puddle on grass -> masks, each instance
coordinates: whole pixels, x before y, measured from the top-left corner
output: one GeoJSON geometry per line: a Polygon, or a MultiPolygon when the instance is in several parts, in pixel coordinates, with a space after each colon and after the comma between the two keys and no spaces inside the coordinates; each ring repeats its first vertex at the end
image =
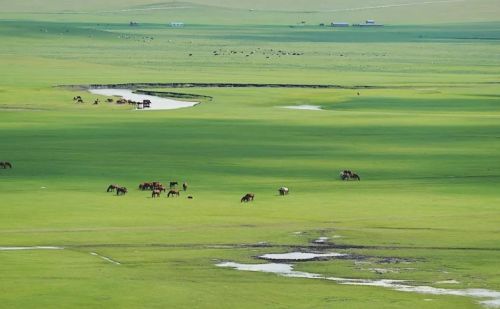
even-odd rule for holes
{"type": "Polygon", "coordinates": [[[439,281],[435,283],[437,284],[458,284],[461,282],[454,280],[443,280],[445,281],[439,281]]]}
{"type": "Polygon", "coordinates": [[[327,237],[320,237],[312,242],[316,243],[323,244],[328,242],[329,238],[327,237]]]}
{"type": "Polygon", "coordinates": [[[322,106],[310,105],[297,105],[295,106],[280,106],[280,108],[290,109],[301,110],[307,110],[320,111],[324,110],[320,107],[322,106]]]}
{"type": "Polygon", "coordinates": [[[325,253],[321,254],[317,253],[292,252],[291,252],[290,253],[274,254],[265,254],[258,257],[265,260],[286,261],[309,261],[321,258],[338,257],[342,257],[348,254],[336,253],[325,253]]]}
{"type": "Polygon", "coordinates": [[[150,100],[151,102],[150,108],[140,109],[138,110],[167,110],[183,108],[192,107],[200,103],[198,102],[194,102],[182,101],[164,98],[156,96],[141,94],[134,93],[132,90],[128,89],[97,88],[89,89],[92,94],[107,96],[118,96],[123,98],[127,100],[131,100],[137,102],[143,102],[143,100],[150,100]]]}
{"type": "Polygon", "coordinates": [[[313,273],[294,271],[292,264],[275,263],[259,264],[243,264],[232,262],[223,262],[215,265],[219,267],[231,268],[243,271],[247,271],[271,273],[287,277],[300,278],[317,279],[333,281],[339,284],[380,287],[387,288],[398,291],[434,295],[440,295],[463,296],[478,299],[480,304],[489,307],[500,308],[500,292],[486,289],[450,289],[438,288],[427,286],[410,285],[408,280],[400,280],[380,279],[376,280],[364,279],[358,279],[331,277],[313,273]]]}
{"type": "Polygon", "coordinates": [[[64,249],[63,247],[47,246],[32,246],[30,247],[0,247],[0,251],[8,251],[27,250],[60,250],[64,249]]]}
{"type": "Polygon", "coordinates": [[[90,252],[91,255],[96,256],[108,262],[112,263],[116,265],[121,265],[121,263],[110,258],[105,256],[103,256],[99,254],[94,252],[90,252]]]}

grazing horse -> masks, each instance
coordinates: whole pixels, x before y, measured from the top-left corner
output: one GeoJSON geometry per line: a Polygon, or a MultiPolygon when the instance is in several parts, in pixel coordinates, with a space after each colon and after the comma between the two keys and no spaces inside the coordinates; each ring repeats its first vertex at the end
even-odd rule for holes
{"type": "Polygon", "coordinates": [[[108,98],[107,101],[108,103],[112,103],[115,101],[111,98],[108,98]]]}
{"type": "Polygon", "coordinates": [[[145,191],[145,190],[149,190],[153,189],[153,184],[149,182],[145,182],[139,185],[139,189],[145,191]]]}
{"type": "Polygon", "coordinates": [[[178,184],[178,182],[176,181],[170,181],[169,185],[170,189],[175,188],[178,184]]]}
{"type": "Polygon", "coordinates": [[[180,195],[180,194],[179,190],[176,189],[172,189],[168,192],[167,197],[173,196],[173,197],[175,196],[179,197],[180,195]]]}
{"type": "Polygon", "coordinates": [[[278,189],[279,195],[282,196],[288,195],[289,192],[289,188],[286,187],[282,187],[278,189]]]}
{"type": "Polygon", "coordinates": [[[255,199],[255,195],[252,193],[247,193],[246,195],[242,197],[240,202],[249,202],[254,200],[255,199]]]}
{"type": "Polygon", "coordinates": [[[188,186],[187,182],[183,182],[182,186],[183,190],[183,191],[187,191],[188,186]]]}
{"type": "Polygon", "coordinates": [[[77,98],[77,103],[84,103],[83,99],[79,98],[78,100],[77,98]]]}
{"type": "Polygon", "coordinates": [[[81,96],[75,96],[73,99],[74,101],[81,100],[82,100],[81,96]]]}
{"type": "Polygon", "coordinates": [[[100,99],[96,99],[93,104],[94,105],[98,105],[100,101],[98,100],[100,99]]]}
{"type": "Polygon", "coordinates": [[[0,168],[5,169],[9,168],[10,169],[12,168],[12,164],[10,162],[4,161],[2,162],[0,162],[0,168]]]}
{"type": "Polygon", "coordinates": [[[110,184],[112,185],[109,185],[106,192],[114,192],[116,189],[120,187],[121,186],[119,186],[115,184],[110,184]]]}
{"type": "Polygon", "coordinates": [[[152,193],[152,198],[160,197],[161,191],[159,190],[153,190],[152,193]]]}
{"type": "Polygon", "coordinates": [[[359,182],[360,178],[359,175],[349,170],[344,170],[344,171],[340,173],[340,178],[345,181],[350,180],[358,180],[359,182]]]}
{"type": "Polygon", "coordinates": [[[125,195],[128,191],[126,187],[120,187],[116,188],[116,193],[117,197],[119,195],[125,195]]]}

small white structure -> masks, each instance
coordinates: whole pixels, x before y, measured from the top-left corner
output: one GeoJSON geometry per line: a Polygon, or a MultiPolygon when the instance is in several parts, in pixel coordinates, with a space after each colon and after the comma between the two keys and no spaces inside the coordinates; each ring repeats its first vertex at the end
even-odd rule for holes
{"type": "Polygon", "coordinates": [[[378,24],[374,21],[376,20],[368,19],[370,20],[366,20],[364,24],[363,23],[359,24],[355,24],[352,26],[359,27],[381,27],[384,25],[382,24],[378,24]]]}
{"type": "Polygon", "coordinates": [[[185,26],[186,25],[182,22],[171,22],[170,25],[170,27],[177,28],[181,28],[185,26]]]}
{"type": "Polygon", "coordinates": [[[331,27],[349,27],[350,25],[349,23],[345,22],[332,22],[331,25],[331,27]]]}

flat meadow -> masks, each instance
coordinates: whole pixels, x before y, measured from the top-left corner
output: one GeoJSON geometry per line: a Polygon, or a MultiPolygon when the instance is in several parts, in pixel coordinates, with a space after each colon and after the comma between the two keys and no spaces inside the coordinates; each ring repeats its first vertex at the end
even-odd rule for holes
{"type": "MultiPolygon", "coordinates": [[[[485,308],[484,301],[500,298],[410,293],[383,287],[362,286],[217,267],[218,262],[268,263],[257,257],[265,253],[300,252],[340,252],[348,257],[292,263],[294,270],[342,278],[404,280],[410,284],[457,290],[478,289],[500,291],[499,257],[500,151],[499,22],[494,20],[495,2],[481,0],[483,18],[439,20],[437,9],[419,23],[413,14],[405,24],[397,13],[411,8],[390,8],[377,14],[391,22],[380,28],[335,28],[318,26],[330,16],[328,12],[260,11],[237,6],[231,9],[197,4],[175,4],[176,10],[152,10],[131,1],[91,10],[92,0],[82,12],[56,11],[56,0],[39,12],[13,6],[0,14],[0,160],[13,162],[13,169],[0,169],[0,302],[7,308],[49,307],[270,308],[485,308]],[[131,106],[106,103],[102,95],[100,105],[90,104],[96,97],[85,90],[85,84],[164,83],[200,83],[336,85],[332,88],[208,87],[170,88],[156,85],[149,89],[207,96],[196,107],[167,111],[135,111],[131,106]],[[137,189],[141,182],[186,180],[190,187],[177,198],[151,198],[151,192],[137,189]],[[348,168],[360,173],[361,181],[340,181],[339,172],[348,168]],[[125,197],[104,192],[114,182],[129,188],[125,197]],[[293,110],[283,106],[318,105],[322,110],[293,110]],[[255,201],[241,204],[240,199],[246,192],[255,192],[255,201]],[[167,22],[186,21],[184,28],[172,29],[167,22]],[[278,196],[280,186],[290,187],[289,196],[278,196]],[[81,95],[86,103],[75,104],[72,97],[81,95]],[[60,249],[33,249],[37,246],[52,246],[60,249]],[[28,247],[34,250],[6,250],[15,247],[28,247]]],[[[363,12],[347,11],[340,17],[358,22],[363,12]]]]}

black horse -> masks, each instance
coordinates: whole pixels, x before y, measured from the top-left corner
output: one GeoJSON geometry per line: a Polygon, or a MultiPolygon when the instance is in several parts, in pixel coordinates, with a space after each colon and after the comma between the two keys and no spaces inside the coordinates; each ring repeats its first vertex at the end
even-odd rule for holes
{"type": "Polygon", "coordinates": [[[360,181],[360,176],[356,173],[353,172],[349,170],[344,170],[344,171],[340,173],[340,178],[345,181],[352,180],[356,180],[360,181]]]}
{"type": "Polygon", "coordinates": [[[10,169],[12,168],[12,164],[10,162],[4,161],[2,162],[0,162],[0,168],[5,169],[10,169]]]}
{"type": "Polygon", "coordinates": [[[176,181],[170,181],[169,185],[170,189],[172,189],[178,186],[178,182],[176,181]]]}
{"type": "Polygon", "coordinates": [[[252,193],[248,193],[242,197],[240,202],[249,202],[254,200],[255,199],[255,195],[252,193]]]}

